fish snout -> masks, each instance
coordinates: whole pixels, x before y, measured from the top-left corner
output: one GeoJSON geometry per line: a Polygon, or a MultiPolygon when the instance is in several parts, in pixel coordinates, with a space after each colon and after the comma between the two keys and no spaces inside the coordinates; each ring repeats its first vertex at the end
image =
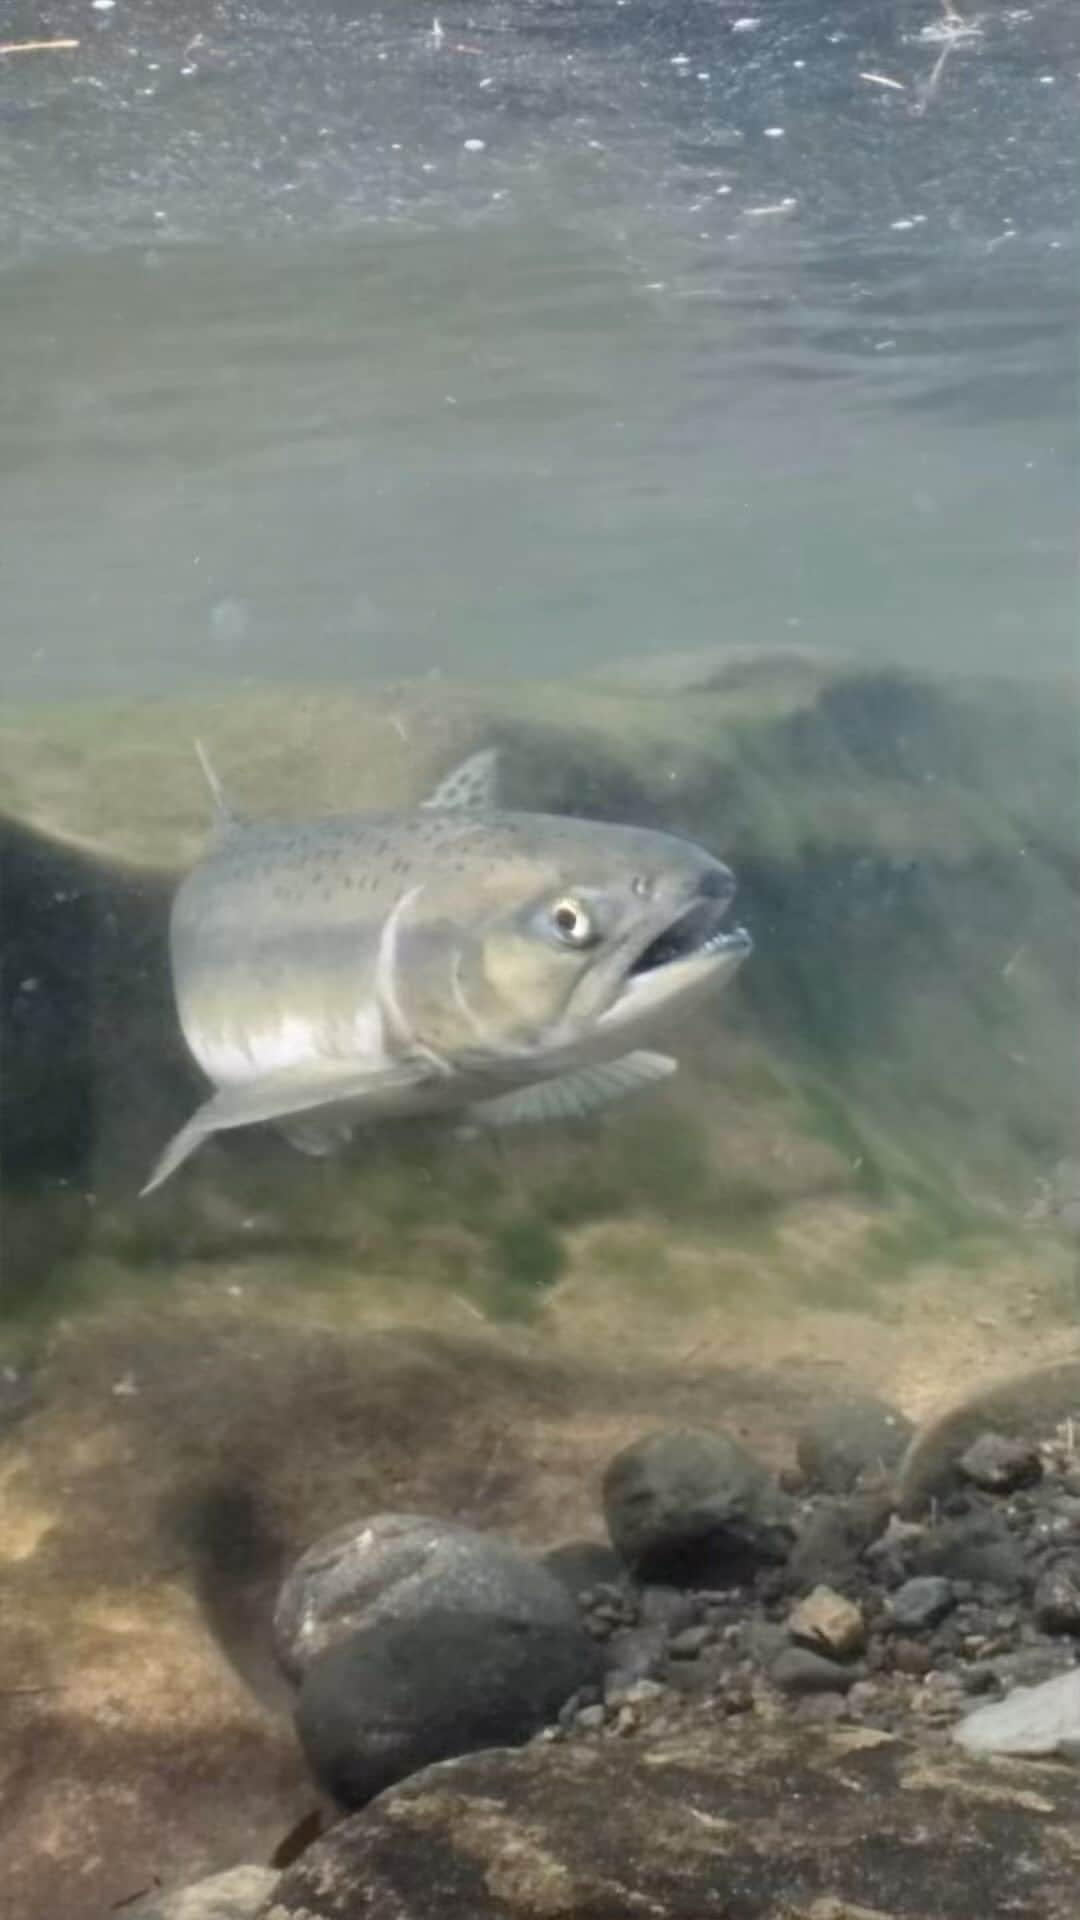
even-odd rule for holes
{"type": "Polygon", "coordinates": [[[737,880],[731,869],[718,860],[710,859],[697,877],[693,900],[683,922],[684,932],[698,941],[705,952],[730,958],[743,957],[752,950],[752,941],[745,928],[730,921],[729,910],[737,890],[737,880]]]}
{"type": "Polygon", "coordinates": [[[696,898],[716,904],[718,911],[729,905],[735,895],[737,883],[733,872],[720,861],[711,861],[698,877],[696,888],[696,898]]]}

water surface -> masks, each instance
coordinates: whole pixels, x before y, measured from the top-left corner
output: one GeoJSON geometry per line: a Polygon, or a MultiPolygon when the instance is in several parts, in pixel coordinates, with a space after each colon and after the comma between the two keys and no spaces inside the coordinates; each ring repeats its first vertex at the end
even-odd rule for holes
{"type": "Polygon", "coordinates": [[[964,28],[934,4],[484,5],[433,16],[428,6],[162,6],[131,0],[98,10],[80,3],[13,10],[8,37],[71,34],[77,50],[0,58],[4,372],[0,387],[0,554],[5,588],[4,691],[17,699],[178,689],[192,682],[561,672],[627,654],[796,640],[916,663],[1053,672],[1071,661],[1075,622],[1076,103],[1080,26],[1067,4],[985,9],[964,28]]]}

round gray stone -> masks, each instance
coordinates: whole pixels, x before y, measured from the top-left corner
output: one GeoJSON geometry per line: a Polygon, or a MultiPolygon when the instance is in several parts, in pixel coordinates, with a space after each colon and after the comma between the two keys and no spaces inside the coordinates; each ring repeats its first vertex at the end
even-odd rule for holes
{"type": "Polygon", "coordinates": [[[605,1473],[602,1492],[605,1516],[613,1545],[640,1578],[684,1586],[721,1585],[742,1580],[757,1564],[782,1560],[791,1545],[791,1504],[764,1466],[727,1433],[712,1430],[671,1429],[645,1436],[616,1455],[605,1473]]]}
{"type": "Polygon", "coordinates": [[[342,1807],[359,1808],[387,1788],[433,1762],[485,1748],[519,1745],[556,1717],[568,1699],[583,1688],[601,1684],[603,1655],[580,1625],[551,1625],[434,1609],[419,1618],[382,1620],[335,1643],[308,1665],[296,1706],[297,1734],[317,1781],[342,1807]]]}
{"type": "Polygon", "coordinates": [[[578,1627],[578,1609],[565,1584],[510,1543],[445,1519],[406,1513],[385,1513],[345,1525],[309,1548],[283,1581],[274,1614],[274,1639],[279,1660],[286,1673],[298,1680],[313,1659],[338,1641],[381,1620],[416,1618],[434,1608],[537,1625],[578,1627]]]}

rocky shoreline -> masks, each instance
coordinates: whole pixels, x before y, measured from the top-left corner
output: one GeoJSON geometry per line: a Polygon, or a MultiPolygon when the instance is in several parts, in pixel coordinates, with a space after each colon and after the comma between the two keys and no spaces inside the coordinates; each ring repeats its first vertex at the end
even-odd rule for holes
{"type": "MultiPolygon", "coordinates": [[[[733,1825],[733,1789],[770,1756],[822,1783],[838,1753],[890,1768],[934,1768],[979,1806],[977,1755],[1039,1757],[1053,1793],[995,1782],[981,1789],[1025,1816],[1076,1800],[1076,1775],[1059,1763],[1080,1753],[1080,1409],[1041,1444],[987,1429],[950,1461],[944,1491],[915,1519],[896,1512],[896,1470],[913,1442],[909,1422],[881,1401],[853,1398],[822,1409],[798,1434],[797,1465],[775,1477],[729,1433],[666,1428],[631,1443],[609,1464],[601,1494],[610,1542],[572,1541],[535,1560],[495,1537],[421,1515],[372,1515],[315,1544],[284,1578],[273,1620],[278,1659],[294,1687],[296,1728],[325,1809],[282,1845],[274,1869],[245,1869],[129,1909],[140,1920],[350,1920],[371,1910],[372,1887],[394,1877],[393,1832],[404,1838],[425,1795],[466,1808],[476,1779],[490,1792],[535,1791],[546,1766],[555,1822],[567,1780],[603,1779],[605,1794],[635,1796],[665,1753],[694,1752],[695,1819],[721,1832],[733,1825]]],[[[750,1905],[729,1906],[692,1876],[696,1908],[671,1893],[617,1909],[590,1905],[564,1861],[554,1903],[490,1890],[470,1910],[459,1887],[431,1884],[421,1903],[386,1906],[399,1915],[591,1915],[597,1911],[832,1916],[924,1915],[896,1883],[884,1907],[851,1904],[868,1868],[854,1853],[848,1882],[800,1906],[776,1906],[764,1875],[750,1905]]],[[[1049,1866],[1030,1914],[1062,1915],[1049,1866]]],[[[645,1830],[635,1844],[642,1885],[661,1869],[645,1830]]],[[[510,1812],[490,1870],[505,1877],[515,1820],[510,1812]]],[[[1002,1882],[979,1913],[1011,1913],[1002,1882]]],[[[878,1797],[869,1814],[888,1827],[896,1812],[878,1797]]],[[[944,1887],[954,1869],[942,1858],[934,1869],[944,1887]]],[[[950,1895],[931,1911],[960,1914],[950,1895]]]]}

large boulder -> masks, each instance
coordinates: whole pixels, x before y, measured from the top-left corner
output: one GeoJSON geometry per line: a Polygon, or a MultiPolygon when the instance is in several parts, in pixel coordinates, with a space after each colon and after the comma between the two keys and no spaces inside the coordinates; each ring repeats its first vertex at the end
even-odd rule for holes
{"type": "Polygon", "coordinates": [[[536,1744],[520,1753],[489,1752],[428,1769],[318,1840],[285,1874],[258,1920],[495,1920],[595,1920],[642,1914],[660,1920],[930,1920],[958,1920],[1023,1913],[1025,1920],[1072,1920],[1076,1910],[1074,1826],[1080,1813],[1080,1778],[1072,1771],[996,1765],[992,1776],[959,1753],[932,1753],[873,1729],[717,1721],[715,1706],[706,1704],[668,1728],[612,1741],[536,1744]]]}
{"type": "Polygon", "coordinates": [[[346,1524],[308,1549],[283,1581],[274,1614],[275,1642],[281,1664],[290,1677],[299,1678],[313,1659],[340,1640],[381,1620],[416,1618],[433,1609],[466,1613],[529,1625],[572,1628],[579,1624],[578,1610],[565,1584],[508,1542],[448,1520],[408,1513],[384,1513],[346,1524]]]}
{"type": "Polygon", "coordinates": [[[412,1618],[386,1619],[331,1646],[308,1666],[297,1703],[295,1726],[318,1784],[342,1806],[357,1807],[433,1761],[489,1747],[520,1744],[554,1718],[573,1693],[600,1680],[603,1662],[599,1650],[580,1625],[550,1625],[443,1610],[412,1618]]]}
{"type": "Polygon", "coordinates": [[[602,1492],[605,1516],[614,1546],[636,1573],[644,1579],[702,1586],[741,1582],[758,1564],[783,1560],[792,1542],[791,1505],[766,1468],[726,1432],[701,1429],[669,1429],[643,1436],[614,1457],[605,1473],[602,1492]]]}

